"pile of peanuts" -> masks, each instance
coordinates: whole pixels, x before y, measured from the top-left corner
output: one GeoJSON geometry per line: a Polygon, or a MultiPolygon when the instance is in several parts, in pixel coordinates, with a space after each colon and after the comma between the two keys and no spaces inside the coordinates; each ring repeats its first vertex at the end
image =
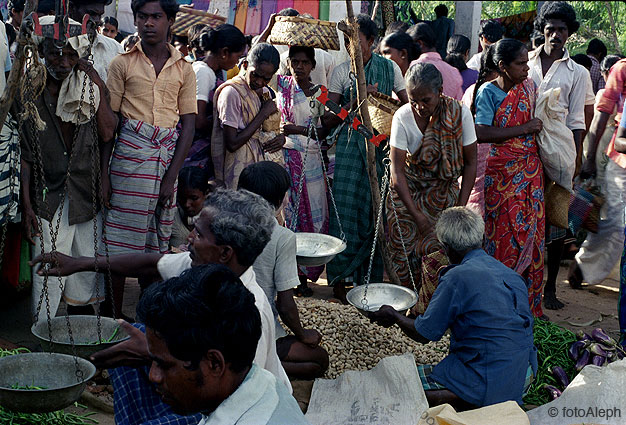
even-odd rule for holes
{"type": "Polygon", "coordinates": [[[320,345],[328,351],[330,358],[330,364],[324,378],[334,379],[346,370],[368,370],[374,367],[382,358],[411,352],[414,356],[417,364],[435,364],[439,362],[447,355],[449,347],[449,336],[445,335],[440,341],[427,344],[420,344],[405,336],[397,326],[385,328],[372,323],[366,318],[353,306],[337,304],[321,300],[306,298],[296,298],[301,321],[304,327],[318,330],[322,334],[323,338],[320,345]]]}

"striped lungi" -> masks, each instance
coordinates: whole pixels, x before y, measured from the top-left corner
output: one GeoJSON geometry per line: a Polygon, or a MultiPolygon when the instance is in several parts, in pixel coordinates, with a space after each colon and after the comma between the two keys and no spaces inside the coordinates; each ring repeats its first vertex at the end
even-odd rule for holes
{"type": "Polygon", "coordinates": [[[110,166],[110,176],[112,192],[110,201],[111,207],[105,220],[106,234],[105,239],[108,244],[110,254],[126,253],[130,251],[166,253],[168,247],[176,206],[175,202],[166,207],[158,205],[161,181],[170,164],[175,151],[178,134],[174,128],[160,128],[137,120],[125,119],[114,149],[110,166]]]}

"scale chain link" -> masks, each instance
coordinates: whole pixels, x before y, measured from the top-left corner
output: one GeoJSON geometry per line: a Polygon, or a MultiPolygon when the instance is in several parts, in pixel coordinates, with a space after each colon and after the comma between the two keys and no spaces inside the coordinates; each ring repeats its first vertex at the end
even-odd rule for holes
{"type": "Polygon", "coordinates": [[[368,268],[365,280],[365,287],[362,302],[363,310],[367,311],[368,304],[367,299],[368,286],[370,282],[377,241],[381,226],[384,200],[389,184],[389,159],[385,158],[383,162],[385,169],[381,184],[381,200],[377,214],[374,235],[368,268]]]}
{"type": "Polygon", "coordinates": [[[417,287],[416,286],[414,277],[413,273],[411,269],[408,255],[402,231],[397,213],[395,201],[391,192],[391,190],[388,195],[391,202],[392,209],[396,223],[396,225],[400,239],[408,270],[411,283],[413,287],[416,297],[419,296],[417,287]]]}

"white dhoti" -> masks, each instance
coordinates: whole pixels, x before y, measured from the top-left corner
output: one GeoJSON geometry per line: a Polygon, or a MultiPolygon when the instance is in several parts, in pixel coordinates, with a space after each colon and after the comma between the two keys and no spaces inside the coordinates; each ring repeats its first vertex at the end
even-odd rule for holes
{"type": "MultiPolygon", "coordinates": [[[[66,277],[59,278],[55,276],[49,276],[47,284],[47,291],[51,317],[55,316],[62,297],[70,305],[87,305],[103,301],[105,297],[103,277],[91,272],[82,272],[66,277]]],[[[94,233],[93,220],[69,226],[69,203],[66,198],[63,208],[57,237],[55,243],[57,252],[76,257],[81,256],[94,257],[94,233]]],[[[32,248],[33,257],[41,254],[41,245],[43,240],[44,253],[52,251],[49,222],[42,218],[42,236],[34,238],[35,244],[32,248]]],[[[44,277],[37,274],[38,265],[33,268],[32,299],[32,309],[33,315],[37,314],[37,309],[44,286],[44,277]]],[[[37,321],[47,319],[45,294],[37,321]]],[[[97,217],[97,233],[96,237],[99,244],[101,239],[102,219],[101,212],[97,217]]],[[[52,226],[55,230],[58,219],[59,208],[52,218],[52,226]]]]}
{"type": "Polygon", "coordinates": [[[607,277],[621,257],[624,245],[625,210],[626,204],[626,169],[620,167],[614,161],[609,160],[605,171],[604,180],[601,184],[601,188],[606,200],[601,212],[601,219],[598,226],[598,233],[588,233],[587,237],[575,258],[582,272],[584,282],[591,284],[599,284],[607,277]]]}

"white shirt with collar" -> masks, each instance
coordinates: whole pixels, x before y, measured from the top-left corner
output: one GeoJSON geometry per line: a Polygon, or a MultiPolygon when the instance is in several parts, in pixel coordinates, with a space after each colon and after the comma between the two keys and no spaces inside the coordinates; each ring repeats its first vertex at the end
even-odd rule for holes
{"type": "Polygon", "coordinates": [[[236,390],[211,413],[204,415],[198,425],[259,425],[263,424],[278,425],[303,425],[309,423],[305,418],[297,402],[277,380],[275,376],[268,372],[253,365],[246,377],[236,390]]]}
{"type": "Polygon", "coordinates": [[[94,68],[104,82],[106,82],[107,78],[108,69],[111,62],[116,56],[124,52],[124,50],[120,43],[111,38],[98,33],[93,45],[92,49],[94,68]]]}
{"type": "Polygon", "coordinates": [[[538,94],[550,89],[560,87],[561,91],[559,104],[568,111],[565,124],[571,130],[585,130],[585,118],[584,111],[585,105],[593,105],[595,100],[590,74],[585,68],[572,60],[567,49],[564,49],[564,54],[562,58],[555,61],[545,75],[543,74],[540,53],[543,48],[541,44],[536,50],[529,52],[529,60],[528,64],[530,68],[529,75],[538,87],[538,94]]]}
{"type": "MultiPolygon", "coordinates": [[[[274,374],[278,380],[284,384],[290,393],[292,392],[291,384],[276,352],[275,333],[275,321],[273,313],[265,292],[261,288],[256,281],[256,277],[253,267],[249,267],[239,278],[243,284],[255,297],[255,304],[260,313],[262,326],[262,332],[257,347],[254,363],[274,374]]],[[[191,268],[192,260],[189,252],[185,252],[174,254],[166,254],[161,257],[157,264],[157,268],[161,276],[164,280],[178,276],[186,270],[191,268]]]]}

